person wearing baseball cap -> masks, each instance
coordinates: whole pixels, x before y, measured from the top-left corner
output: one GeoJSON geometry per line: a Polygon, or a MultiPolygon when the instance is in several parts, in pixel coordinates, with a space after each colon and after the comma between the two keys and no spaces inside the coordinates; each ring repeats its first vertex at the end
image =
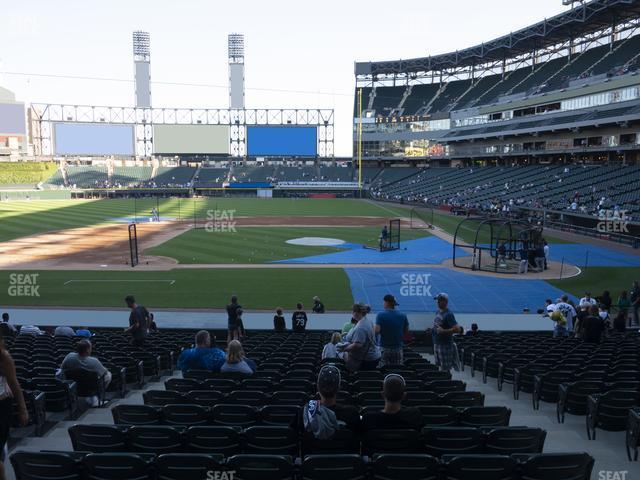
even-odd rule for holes
{"type": "Polygon", "coordinates": [[[333,364],[326,364],[319,371],[316,384],[319,398],[320,396],[319,404],[333,412],[338,422],[342,422],[346,428],[356,431],[359,429],[360,421],[360,415],[358,410],[355,406],[338,404],[336,398],[341,386],[341,374],[339,369],[333,364]]]}
{"type": "Polygon", "coordinates": [[[383,297],[384,311],[377,314],[375,325],[375,333],[380,336],[381,356],[381,366],[388,365],[401,365],[403,362],[403,335],[408,332],[409,326],[407,316],[403,313],[395,309],[398,304],[394,296],[389,293],[383,297]]]}
{"type": "Polygon", "coordinates": [[[456,320],[454,314],[448,309],[449,299],[448,293],[439,293],[435,298],[438,308],[434,322],[432,332],[434,344],[434,352],[436,363],[439,367],[441,371],[450,371],[456,361],[456,351],[453,339],[453,334],[460,333],[461,329],[456,320]]]}

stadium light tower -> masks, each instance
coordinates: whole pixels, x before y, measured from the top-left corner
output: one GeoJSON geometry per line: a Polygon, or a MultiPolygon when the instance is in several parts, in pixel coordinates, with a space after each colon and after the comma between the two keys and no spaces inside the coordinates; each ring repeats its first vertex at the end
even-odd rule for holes
{"type": "Polygon", "coordinates": [[[135,74],[135,106],[139,108],[151,108],[150,69],[150,33],[142,31],[133,31],[133,50],[135,74]]]}
{"type": "Polygon", "coordinates": [[[228,52],[229,74],[229,109],[245,109],[244,86],[244,35],[240,34],[228,34],[228,52]]]}

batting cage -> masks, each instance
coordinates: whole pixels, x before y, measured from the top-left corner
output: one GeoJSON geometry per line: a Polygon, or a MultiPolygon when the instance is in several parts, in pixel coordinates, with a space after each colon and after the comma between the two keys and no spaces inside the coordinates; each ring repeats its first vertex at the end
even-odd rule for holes
{"type": "Polygon", "coordinates": [[[390,221],[389,226],[385,237],[384,229],[380,239],[380,251],[391,251],[400,249],[400,219],[395,219],[390,221]]]}
{"type": "Polygon", "coordinates": [[[453,265],[456,267],[496,273],[514,274],[536,268],[535,259],[540,254],[536,253],[542,249],[542,227],[521,221],[491,218],[473,217],[465,219],[458,224],[455,232],[453,246],[453,265]]]}

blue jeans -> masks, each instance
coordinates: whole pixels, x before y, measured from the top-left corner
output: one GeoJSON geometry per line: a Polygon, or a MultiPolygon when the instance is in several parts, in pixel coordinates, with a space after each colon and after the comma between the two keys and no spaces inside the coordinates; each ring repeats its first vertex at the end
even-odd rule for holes
{"type": "Polygon", "coordinates": [[[562,326],[555,326],[553,336],[556,337],[566,337],[570,334],[569,333],[566,327],[562,326]]]}

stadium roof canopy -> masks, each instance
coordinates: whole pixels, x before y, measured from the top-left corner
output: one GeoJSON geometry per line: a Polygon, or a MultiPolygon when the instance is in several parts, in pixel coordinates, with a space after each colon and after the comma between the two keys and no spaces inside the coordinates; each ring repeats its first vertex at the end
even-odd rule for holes
{"type": "Polygon", "coordinates": [[[372,62],[356,62],[355,75],[382,75],[405,74],[463,67],[499,61],[548,47],[577,38],[613,25],[620,24],[640,17],[640,0],[591,0],[566,12],[544,20],[528,27],[479,45],[459,51],[426,57],[403,60],[372,62]]]}

